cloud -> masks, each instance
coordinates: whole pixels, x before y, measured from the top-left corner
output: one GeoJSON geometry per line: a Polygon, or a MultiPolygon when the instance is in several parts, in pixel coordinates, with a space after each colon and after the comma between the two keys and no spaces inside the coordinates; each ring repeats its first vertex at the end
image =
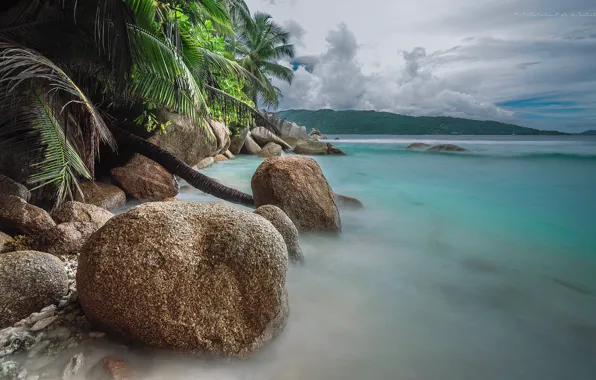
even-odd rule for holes
{"type": "Polygon", "coordinates": [[[290,33],[291,37],[291,42],[298,47],[302,47],[302,48],[306,47],[303,38],[306,33],[306,31],[299,23],[294,20],[288,20],[283,23],[283,27],[286,31],[290,33]]]}

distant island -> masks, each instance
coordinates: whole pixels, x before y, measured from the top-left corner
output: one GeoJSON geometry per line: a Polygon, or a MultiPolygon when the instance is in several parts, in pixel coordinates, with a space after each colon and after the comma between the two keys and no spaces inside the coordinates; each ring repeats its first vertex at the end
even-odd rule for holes
{"type": "Polygon", "coordinates": [[[577,134],[579,135],[596,136],[596,130],[589,130],[585,131],[577,134]]]}
{"type": "Polygon", "coordinates": [[[493,121],[484,121],[461,118],[447,117],[416,117],[384,112],[351,110],[343,111],[337,111],[326,109],[313,111],[309,110],[286,110],[278,112],[279,116],[309,128],[315,128],[326,134],[369,134],[392,135],[522,135],[568,135],[567,133],[529,128],[516,125],[493,121]]]}

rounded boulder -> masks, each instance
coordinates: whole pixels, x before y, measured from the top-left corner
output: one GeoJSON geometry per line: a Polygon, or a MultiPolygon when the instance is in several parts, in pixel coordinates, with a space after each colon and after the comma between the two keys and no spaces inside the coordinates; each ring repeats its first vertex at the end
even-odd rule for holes
{"type": "Polygon", "coordinates": [[[140,205],[111,219],[87,241],[80,255],[77,276],[77,286],[80,302],[88,319],[100,327],[124,338],[154,347],[199,354],[206,353],[225,356],[245,356],[261,347],[284,329],[288,314],[287,294],[285,282],[288,263],[287,249],[282,236],[270,222],[254,214],[219,203],[157,202],[140,205]]]}
{"type": "Polygon", "coordinates": [[[280,208],[273,205],[264,205],[255,210],[254,213],[263,217],[269,221],[278,231],[282,236],[286,244],[289,259],[296,262],[304,262],[304,256],[299,243],[299,234],[297,229],[289,217],[280,208]]]}
{"type": "Polygon", "coordinates": [[[68,292],[68,281],[67,272],[61,260],[51,254],[34,251],[17,251],[0,255],[0,306],[0,329],[11,325],[51,304],[58,302],[68,292]]]}
{"type": "Polygon", "coordinates": [[[75,201],[68,201],[55,211],[51,215],[56,223],[79,222],[83,222],[92,223],[95,229],[101,228],[114,214],[100,207],[91,204],[87,204],[75,201]]]}

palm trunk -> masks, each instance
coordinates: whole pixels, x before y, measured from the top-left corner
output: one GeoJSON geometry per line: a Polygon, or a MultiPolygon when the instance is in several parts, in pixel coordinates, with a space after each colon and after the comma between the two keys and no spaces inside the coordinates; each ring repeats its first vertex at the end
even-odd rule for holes
{"type": "Polygon", "coordinates": [[[124,146],[154,161],[163,167],[171,173],[180,177],[186,181],[192,186],[206,193],[226,201],[254,208],[255,206],[253,197],[250,195],[223,185],[218,183],[209,177],[193,169],[184,162],[166,150],[112,124],[109,128],[116,139],[120,147],[124,146]]]}

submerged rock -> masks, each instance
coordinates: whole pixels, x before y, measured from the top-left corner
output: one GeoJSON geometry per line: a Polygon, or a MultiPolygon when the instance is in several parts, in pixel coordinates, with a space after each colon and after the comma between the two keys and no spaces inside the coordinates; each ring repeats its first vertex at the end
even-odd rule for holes
{"type": "Polygon", "coordinates": [[[265,205],[258,208],[254,213],[259,215],[270,221],[282,236],[286,244],[289,259],[296,262],[304,262],[304,256],[299,243],[299,233],[291,219],[287,216],[285,212],[278,207],[273,205],[265,205]]]}
{"type": "Polygon", "coordinates": [[[338,194],[334,192],[334,199],[338,207],[342,208],[355,209],[363,209],[364,207],[360,200],[356,198],[338,194]]]}
{"type": "Polygon", "coordinates": [[[68,292],[68,279],[66,270],[62,262],[56,257],[50,254],[34,251],[19,251],[0,255],[0,305],[0,329],[9,326],[50,304],[58,302],[68,292]]]}
{"type": "Polygon", "coordinates": [[[310,139],[299,139],[294,149],[295,153],[306,155],[327,155],[329,149],[326,143],[310,139]]]}
{"type": "Polygon", "coordinates": [[[173,349],[178,351],[233,356],[245,356],[258,349],[283,329],[288,313],[285,279],[288,263],[287,250],[283,238],[271,223],[260,216],[219,203],[156,202],[141,205],[114,217],[90,238],[80,255],[77,277],[79,300],[88,318],[103,330],[153,347],[173,349]]]}
{"type": "Polygon", "coordinates": [[[51,215],[55,222],[59,223],[76,222],[87,222],[93,224],[94,228],[97,229],[101,228],[114,214],[100,207],[90,204],[86,204],[75,201],[70,201],[63,204],[58,210],[54,211],[51,215]]]}
{"type": "Polygon", "coordinates": [[[99,182],[83,182],[79,184],[82,194],[75,194],[75,201],[91,204],[105,209],[110,210],[124,206],[126,202],[126,195],[124,191],[115,185],[99,182]]]}
{"type": "Polygon", "coordinates": [[[279,145],[273,142],[269,142],[262,148],[258,155],[262,157],[266,158],[274,156],[280,156],[282,151],[282,147],[279,145]]]}
{"type": "Polygon", "coordinates": [[[287,156],[283,157],[273,157],[266,160],[258,167],[252,178],[251,185],[256,206],[258,207],[269,204],[279,207],[287,214],[294,223],[297,229],[301,231],[329,231],[337,233],[341,232],[341,225],[340,216],[334,200],[332,191],[318,163],[311,158],[296,156],[287,156]]]}
{"type": "Polygon", "coordinates": [[[328,150],[328,154],[331,155],[346,155],[343,151],[332,144],[328,143],[327,144],[328,150]]]}
{"type": "Polygon", "coordinates": [[[4,175],[0,174],[0,194],[5,195],[10,195],[19,197],[26,201],[29,201],[31,195],[28,189],[23,185],[19,183],[4,175]]]}
{"type": "Polygon", "coordinates": [[[141,155],[135,155],[132,160],[122,167],[112,169],[111,173],[113,177],[128,194],[143,202],[152,201],[159,201],[166,198],[175,197],[179,192],[179,185],[174,175],[169,172],[164,168],[153,161],[141,155]]]}
{"type": "Polygon", "coordinates": [[[431,146],[430,144],[418,142],[417,142],[409,144],[406,148],[406,150],[425,150],[431,146]]]}
{"type": "Polygon", "coordinates": [[[436,145],[431,147],[426,150],[430,151],[453,152],[467,152],[468,150],[464,148],[451,144],[439,144],[441,145],[436,145]]]}
{"type": "Polygon", "coordinates": [[[43,233],[46,230],[55,226],[55,223],[49,214],[44,210],[28,203],[22,198],[14,196],[8,196],[0,195],[0,230],[12,233],[20,233],[32,236],[36,236],[43,233]]]}

